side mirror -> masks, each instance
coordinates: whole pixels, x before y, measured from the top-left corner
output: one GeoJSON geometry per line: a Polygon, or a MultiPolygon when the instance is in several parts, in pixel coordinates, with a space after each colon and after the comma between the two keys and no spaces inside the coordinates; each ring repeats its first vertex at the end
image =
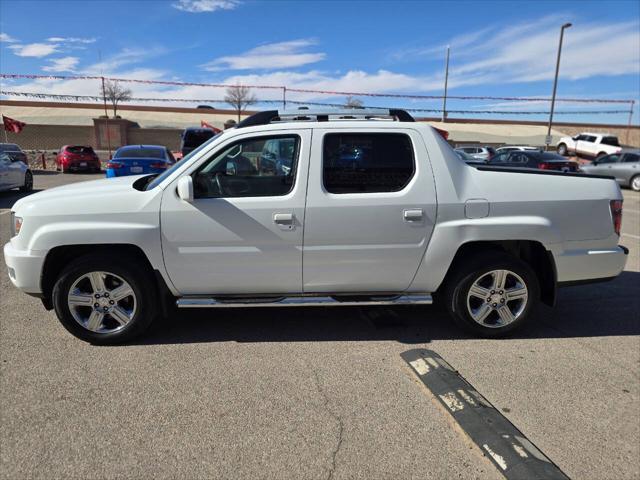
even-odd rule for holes
{"type": "Polygon", "coordinates": [[[227,162],[226,167],[226,175],[229,176],[234,176],[237,174],[237,170],[236,165],[234,162],[227,162]]]}
{"type": "Polygon", "coordinates": [[[190,175],[186,175],[179,178],[177,186],[177,192],[180,199],[191,204],[194,200],[194,195],[193,180],[190,175]]]}

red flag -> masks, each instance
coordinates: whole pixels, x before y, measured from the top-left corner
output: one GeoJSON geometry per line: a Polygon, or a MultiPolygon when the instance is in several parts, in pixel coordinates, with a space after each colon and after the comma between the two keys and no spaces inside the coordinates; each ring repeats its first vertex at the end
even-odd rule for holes
{"type": "Polygon", "coordinates": [[[217,134],[221,132],[222,130],[213,126],[206,122],[202,120],[201,121],[201,128],[207,128],[213,130],[215,134],[217,134]]]}
{"type": "Polygon", "coordinates": [[[2,118],[5,131],[16,133],[20,133],[26,125],[25,123],[12,119],[3,115],[2,118]]]}

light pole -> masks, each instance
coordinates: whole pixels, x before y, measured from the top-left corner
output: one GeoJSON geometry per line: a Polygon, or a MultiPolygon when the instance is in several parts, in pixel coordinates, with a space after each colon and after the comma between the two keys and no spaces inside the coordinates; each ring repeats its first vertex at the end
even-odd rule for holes
{"type": "Polygon", "coordinates": [[[567,28],[571,27],[573,25],[570,23],[566,23],[561,26],[559,45],[558,49],[556,66],[552,97],[551,104],[550,113],[547,136],[545,140],[546,148],[547,152],[549,150],[549,146],[551,142],[551,132],[555,102],[557,86],[559,70],[560,62],[564,31],[567,28]]]}

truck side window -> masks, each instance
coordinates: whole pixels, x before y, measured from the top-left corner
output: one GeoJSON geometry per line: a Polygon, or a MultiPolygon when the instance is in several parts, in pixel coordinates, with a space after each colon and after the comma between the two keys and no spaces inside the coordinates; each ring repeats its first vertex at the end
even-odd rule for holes
{"type": "Polygon", "coordinates": [[[239,141],[215,153],[194,175],[194,193],[196,198],[214,198],[280,196],[288,194],[293,189],[300,142],[300,137],[296,135],[281,135],[283,136],[257,137],[239,141]],[[284,141],[290,148],[282,149],[283,155],[271,157],[265,155],[275,142],[275,146],[284,141]]]}
{"type": "Polygon", "coordinates": [[[413,176],[415,169],[414,150],[409,136],[405,134],[389,133],[338,133],[325,135],[323,149],[323,185],[328,192],[340,194],[349,193],[393,192],[402,190],[408,183],[413,176]]]}

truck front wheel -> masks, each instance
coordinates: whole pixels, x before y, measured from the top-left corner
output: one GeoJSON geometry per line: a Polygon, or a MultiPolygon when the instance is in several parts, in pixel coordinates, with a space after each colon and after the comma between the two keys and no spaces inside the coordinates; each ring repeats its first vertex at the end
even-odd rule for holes
{"type": "Polygon", "coordinates": [[[95,344],[116,344],[130,340],[147,329],[155,317],[156,311],[153,299],[155,286],[152,278],[144,269],[136,266],[134,259],[117,259],[103,255],[88,255],[71,262],[61,273],[53,287],[53,301],[56,313],[63,326],[77,338],[95,344]]]}
{"type": "Polygon", "coordinates": [[[568,150],[566,144],[562,143],[560,143],[557,148],[557,152],[558,154],[563,156],[567,156],[568,152],[568,150]]]}
{"type": "Polygon", "coordinates": [[[509,255],[500,253],[491,253],[469,262],[455,272],[445,291],[446,303],[448,310],[459,325],[477,335],[491,338],[503,336],[519,328],[530,319],[539,300],[539,285],[536,275],[528,265],[509,255]]]}

